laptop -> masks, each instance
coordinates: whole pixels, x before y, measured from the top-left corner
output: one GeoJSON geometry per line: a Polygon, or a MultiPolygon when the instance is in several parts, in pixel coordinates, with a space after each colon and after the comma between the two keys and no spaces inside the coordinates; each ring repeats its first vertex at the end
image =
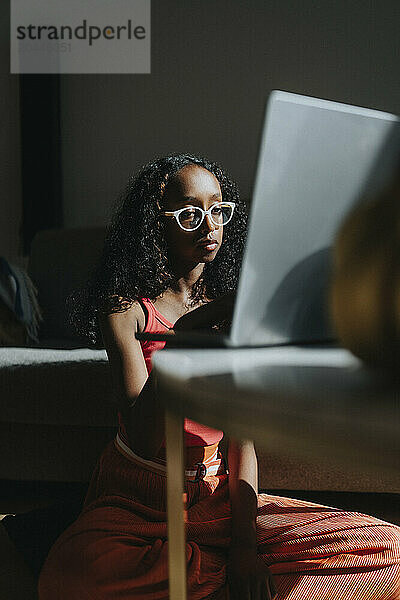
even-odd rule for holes
{"type": "Polygon", "coordinates": [[[395,174],[400,153],[400,118],[388,113],[280,91],[273,91],[267,103],[251,207],[247,239],[242,263],[231,328],[229,335],[191,331],[135,334],[139,340],[166,340],[173,347],[227,347],[236,348],[286,345],[331,344],[335,342],[328,312],[328,297],[331,268],[331,250],[335,234],[342,221],[355,204],[380,192],[395,174]]]}

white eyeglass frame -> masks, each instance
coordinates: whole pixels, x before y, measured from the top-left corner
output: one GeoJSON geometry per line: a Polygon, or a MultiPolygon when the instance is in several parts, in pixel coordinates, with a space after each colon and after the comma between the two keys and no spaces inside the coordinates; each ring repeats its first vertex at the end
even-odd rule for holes
{"type": "Polygon", "coordinates": [[[205,210],[200,207],[191,205],[186,206],[180,209],[173,211],[162,211],[160,214],[165,216],[174,217],[178,225],[182,230],[187,231],[194,231],[198,229],[202,224],[206,215],[209,216],[214,225],[219,226],[224,226],[228,224],[232,218],[236,203],[232,202],[224,201],[215,203],[207,210],[205,210]],[[179,215],[184,211],[191,208],[199,209],[202,213],[202,217],[199,223],[196,227],[192,228],[187,228],[183,227],[179,221],[179,215]],[[222,205],[228,205],[232,208],[232,212],[230,217],[227,222],[223,224],[215,222],[212,216],[211,212],[216,206],[220,206],[222,205]]]}

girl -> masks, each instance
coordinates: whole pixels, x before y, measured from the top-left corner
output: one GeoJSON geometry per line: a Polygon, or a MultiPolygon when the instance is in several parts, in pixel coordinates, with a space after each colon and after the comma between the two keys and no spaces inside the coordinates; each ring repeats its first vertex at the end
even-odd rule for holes
{"type": "MultiPolygon", "coordinates": [[[[246,212],[235,185],[215,163],[189,154],[166,156],[147,165],[130,183],[106,239],[103,255],[86,295],[75,299],[75,323],[95,344],[103,338],[111,368],[120,423],[117,437],[103,452],[92,478],[82,512],[76,521],[64,532],[53,547],[44,566],[39,583],[40,600],[168,599],[168,587],[164,413],[151,367],[151,354],[164,346],[164,342],[138,342],[134,332],[156,331],[182,327],[222,328],[231,314],[246,233],[246,212]]],[[[224,433],[185,419],[187,516],[186,532],[187,546],[188,596],[191,600],[210,599],[323,599],[393,600],[400,597],[399,564],[400,531],[397,527],[370,517],[310,503],[257,493],[257,460],[251,442],[230,440],[225,456],[229,465],[229,476],[219,447],[224,433]]]]}

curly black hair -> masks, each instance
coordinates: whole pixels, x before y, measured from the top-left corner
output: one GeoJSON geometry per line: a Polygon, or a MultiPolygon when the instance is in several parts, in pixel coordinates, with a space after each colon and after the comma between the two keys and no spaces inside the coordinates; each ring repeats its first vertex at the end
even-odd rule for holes
{"type": "Polygon", "coordinates": [[[205,265],[202,275],[192,288],[190,305],[194,306],[205,298],[214,299],[225,293],[236,290],[238,281],[247,228],[247,214],[246,205],[240,198],[237,186],[219,165],[205,158],[183,153],[158,158],[142,167],[135,177],[131,177],[125,190],[118,202],[114,216],[107,230],[102,255],[85,287],[69,297],[69,319],[81,338],[97,346],[103,344],[97,316],[99,312],[107,314],[124,311],[134,302],[144,297],[153,301],[161,294],[174,285],[175,278],[168,256],[168,250],[164,234],[164,222],[159,217],[163,194],[168,183],[180,169],[189,164],[199,165],[214,174],[220,185],[223,199],[237,203],[229,226],[224,232],[223,241],[215,259],[205,265]]]}

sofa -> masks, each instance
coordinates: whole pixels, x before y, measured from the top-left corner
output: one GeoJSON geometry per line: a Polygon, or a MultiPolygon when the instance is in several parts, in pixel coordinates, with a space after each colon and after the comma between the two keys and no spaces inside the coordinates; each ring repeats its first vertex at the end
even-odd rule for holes
{"type": "MultiPolygon", "coordinates": [[[[114,436],[117,424],[115,407],[113,403],[109,368],[105,350],[84,347],[67,322],[65,301],[69,294],[84,283],[101,250],[105,232],[103,228],[86,229],[63,229],[43,231],[37,234],[33,241],[28,266],[28,272],[38,291],[38,299],[43,315],[39,346],[27,348],[0,348],[0,390],[2,405],[0,416],[0,480],[83,482],[88,480],[97,458],[105,444],[114,436]]],[[[323,467],[290,457],[259,451],[259,489],[280,490],[322,490],[366,492],[394,492],[388,483],[360,478],[357,472],[343,471],[334,467],[323,467]]]]}
{"type": "Polygon", "coordinates": [[[87,481],[97,458],[105,444],[113,437],[116,427],[115,409],[111,400],[111,388],[108,364],[105,350],[84,348],[67,322],[65,301],[70,292],[82,284],[101,249],[104,237],[104,228],[80,230],[51,230],[40,232],[33,241],[27,270],[38,291],[38,300],[43,316],[39,334],[40,344],[34,347],[0,348],[0,390],[2,401],[0,424],[0,479],[47,481],[87,481]]]}

